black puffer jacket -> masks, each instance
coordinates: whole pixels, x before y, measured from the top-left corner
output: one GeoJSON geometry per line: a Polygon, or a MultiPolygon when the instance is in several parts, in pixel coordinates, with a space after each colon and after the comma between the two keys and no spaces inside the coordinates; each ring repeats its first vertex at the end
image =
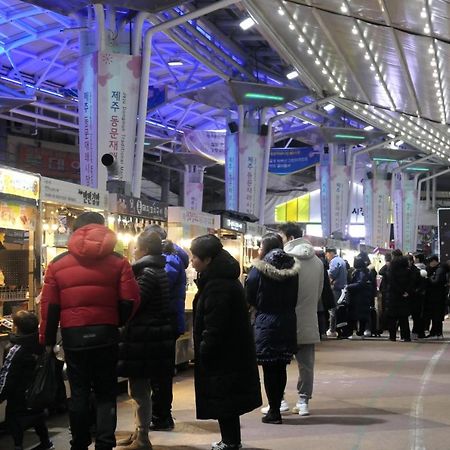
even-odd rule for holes
{"type": "Polygon", "coordinates": [[[408,259],[405,257],[399,257],[393,259],[389,267],[387,276],[388,280],[387,297],[387,315],[391,317],[401,317],[408,316],[411,312],[411,305],[414,300],[415,290],[415,276],[413,272],[410,268],[408,259]]]}
{"type": "Polygon", "coordinates": [[[259,364],[279,362],[289,363],[297,349],[296,320],[295,310],[298,296],[298,276],[300,269],[300,262],[287,254],[281,249],[275,249],[268,253],[263,260],[255,260],[249,274],[246,285],[247,302],[256,308],[255,325],[255,338],[257,358],[259,364]]]}
{"type": "Polygon", "coordinates": [[[347,286],[350,301],[348,311],[350,319],[355,321],[359,320],[364,321],[370,321],[370,308],[373,302],[373,281],[371,280],[371,276],[368,270],[365,268],[363,269],[357,269],[353,271],[350,282],[347,286]]]}
{"type": "Polygon", "coordinates": [[[198,291],[193,302],[194,310],[195,381],[196,409],[198,419],[216,419],[244,414],[260,406],[262,401],[253,335],[242,285],[238,279],[240,272],[239,264],[226,250],[221,250],[198,279],[198,291]]]}
{"type": "Polygon", "coordinates": [[[146,255],[132,266],[140,288],[141,305],[133,318],[122,331],[122,336],[119,349],[118,376],[145,378],[166,374],[173,370],[175,344],[175,334],[173,316],[170,306],[169,293],[169,281],[164,268],[166,263],[165,258],[161,255],[146,255]]]}
{"type": "Polygon", "coordinates": [[[6,364],[6,356],[5,354],[4,366],[0,373],[0,402],[7,400],[9,411],[24,413],[27,409],[25,393],[33,380],[34,372],[38,356],[43,353],[44,347],[39,344],[38,333],[23,335],[10,334],[10,344],[8,352],[11,352],[8,364],[6,364]]]}

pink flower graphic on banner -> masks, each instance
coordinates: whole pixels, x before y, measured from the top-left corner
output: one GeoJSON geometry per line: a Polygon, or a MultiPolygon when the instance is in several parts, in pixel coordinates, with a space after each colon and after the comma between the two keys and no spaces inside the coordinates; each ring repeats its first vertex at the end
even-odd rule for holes
{"type": "Polygon", "coordinates": [[[133,56],[131,60],[127,63],[127,68],[132,72],[133,76],[135,79],[139,79],[141,75],[141,57],[139,56],[133,56]]]}
{"type": "Polygon", "coordinates": [[[103,53],[102,56],[102,61],[103,63],[108,65],[112,63],[113,59],[112,55],[108,53],[103,53]]]}
{"type": "Polygon", "coordinates": [[[105,86],[108,80],[113,78],[113,75],[109,73],[105,74],[107,75],[98,75],[98,83],[103,87],[105,86]]]}

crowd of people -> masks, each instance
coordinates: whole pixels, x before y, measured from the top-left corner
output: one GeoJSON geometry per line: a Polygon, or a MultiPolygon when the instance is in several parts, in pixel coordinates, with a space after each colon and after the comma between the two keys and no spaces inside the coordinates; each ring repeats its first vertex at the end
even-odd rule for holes
{"type": "MultiPolygon", "coordinates": [[[[221,441],[212,444],[212,450],[236,450],[241,448],[240,416],[263,405],[258,366],[262,367],[264,387],[269,404],[261,409],[264,424],[282,424],[282,412],[290,409],[284,398],[287,380],[287,365],[296,360],[298,367],[297,402],[293,410],[301,416],[309,415],[309,402],[313,395],[315,346],[326,337],[359,339],[389,331],[390,340],[396,340],[398,326],[401,339],[441,338],[447,291],[447,266],[432,257],[425,261],[422,255],[403,255],[398,249],[386,256],[386,264],[377,276],[366,253],[356,256],[353,269],[332,249],[317,253],[296,223],[285,223],[275,232],[264,234],[258,254],[243,286],[239,262],[223,248],[221,241],[212,234],[196,237],[191,244],[191,263],[197,274],[197,292],[193,302],[194,322],[193,334],[195,355],[194,376],[197,419],[213,419],[219,422],[221,441]],[[409,327],[409,315],[414,319],[412,333],[409,327]]],[[[27,392],[38,358],[43,354],[52,354],[60,331],[71,394],[69,412],[72,450],[87,450],[92,441],[91,430],[95,423],[95,449],[151,450],[150,430],[174,430],[175,424],[172,415],[172,378],[174,373],[176,340],[185,331],[184,308],[188,254],[168,239],[165,230],[156,225],[149,226],[138,236],[133,265],[115,251],[116,235],[105,226],[104,217],[97,213],[84,213],[76,219],[67,252],[56,257],[47,268],[40,303],[40,324],[33,312],[21,311],[15,314],[11,345],[0,373],[0,401],[7,400],[7,424],[17,450],[22,450],[24,430],[33,426],[41,442],[32,450],[50,450],[55,448],[49,438],[44,411],[29,409],[27,402],[27,392]],[[116,398],[117,376],[128,378],[129,397],[133,400],[135,425],[126,438],[116,442],[117,408],[116,398]],[[92,398],[95,413],[92,421],[92,398]]]]}
{"type": "Polygon", "coordinates": [[[321,324],[322,338],[331,337],[355,339],[362,339],[366,337],[381,336],[386,330],[389,334],[389,340],[396,341],[398,328],[400,331],[400,339],[407,342],[420,339],[443,339],[443,322],[448,309],[450,264],[440,262],[436,254],[426,259],[421,253],[404,255],[398,248],[385,255],[385,264],[377,274],[367,254],[363,252],[356,256],[352,267],[336,253],[336,249],[326,249],[324,262],[331,282],[335,304],[329,312],[329,326],[321,324]],[[412,330],[409,324],[412,318],[412,330]]]}

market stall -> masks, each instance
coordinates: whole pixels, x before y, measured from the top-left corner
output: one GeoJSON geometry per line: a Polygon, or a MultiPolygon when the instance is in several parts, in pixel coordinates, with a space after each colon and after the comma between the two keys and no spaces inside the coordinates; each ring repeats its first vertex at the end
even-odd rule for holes
{"type": "MultiPolygon", "coordinates": [[[[8,334],[12,325],[10,315],[21,309],[34,309],[34,300],[36,292],[36,279],[38,264],[35,249],[36,230],[38,223],[38,214],[40,179],[38,175],[6,168],[0,166],[0,366],[1,366],[5,347],[8,342],[8,334]]],[[[4,402],[0,407],[0,422],[4,421],[4,402]]]]}
{"type": "MultiPolygon", "coordinates": [[[[220,217],[214,215],[181,207],[168,207],[168,235],[171,240],[189,252],[191,240],[198,236],[210,233],[214,234],[220,226],[220,217]]],[[[176,354],[176,364],[179,365],[187,362],[194,358],[192,337],[193,325],[193,316],[192,303],[197,289],[194,281],[197,275],[190,264],[186,271],[187,281],[185,309],[186,331],[177,341],[176,354]]]]}
{"type": "Polygon", "coordinates": [[[138,234],[145,229],[145,227],[151,224],[156,224],[165,227],[167,220],[167,204],[160,202],[151,200],[134,198],[134,197],[114,193],[109,195],[109,209],[108,226],[117,233],[118,239],[118,244],[115,250],[122,254],[131,261],[133,258],[133,253],[135,240],[138,234]]]}
{"type": "Polygon", "coordinates": [[[103,192],[96,189],[42,176],[41,185],[41,210],[42,274],[50,261],[59,254],[67,251],[67,245],[74,220],[82,213],[88,211],[94,211],[106,214],[108,207],[108,196],[107,191],[103,192]]]}

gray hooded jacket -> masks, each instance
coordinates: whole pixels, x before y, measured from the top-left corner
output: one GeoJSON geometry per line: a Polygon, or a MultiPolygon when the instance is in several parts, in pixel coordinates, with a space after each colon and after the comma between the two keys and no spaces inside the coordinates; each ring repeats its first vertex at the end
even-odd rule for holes
{"type": "Polygon", "coordinates": [[[317,313],[318,309],[318,304],[322,294],[324,274],[324,267],[322,262],[315,254],[314,248],[309,241],[300,238],[287,242],[283,250],[290,255],[300,260],[301,266],[299,274],[298,297],[296,309],[297,325],[297,345],[320,343],[320,338],[317,313]]]}

